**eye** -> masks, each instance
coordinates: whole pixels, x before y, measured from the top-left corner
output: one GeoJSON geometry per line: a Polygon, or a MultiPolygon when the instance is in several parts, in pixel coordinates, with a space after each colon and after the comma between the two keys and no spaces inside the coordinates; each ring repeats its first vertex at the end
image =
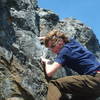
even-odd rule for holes
{"type": "Polygon", "coordinates": [[[52,45],[51,48],[54,48],[55,46],[56,45],[52,45]]]}

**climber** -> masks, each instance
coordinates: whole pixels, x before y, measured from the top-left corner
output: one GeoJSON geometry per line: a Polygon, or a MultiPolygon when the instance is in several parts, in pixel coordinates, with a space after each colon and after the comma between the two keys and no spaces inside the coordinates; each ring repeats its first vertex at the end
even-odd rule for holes
{"type": "MultiPolygon", "coordinates": [[[[47,100],[61,100],[63,94],[66,93],[72,94],[72,99],[70,100],[96,100],[96,97],[99,96],[100,96],[100,64],[96,59],[96,58],[92,52],[91,52],[74,39],[69,39],[64,33],[57,30],[53,30],[46,35],[47,36],[41,37],[39,39],[44,41],[44,43],[45,47],[49,48],[52,52],[57,54],[57,56],[52,64],[47,63],[51,60],[45,58],[41,58],[42,62],[46,63],[45,64],[45,69],[46,73],[50,78],[59,68],[64,67],[66,70],[66,65],[69,69],[70,68],[78,73],[78,75],[67,76],[65,77],[54,80],[51,80],[48,85],[48,87],[47,100]]],[[[64,98],[63,100],[65,100],[64,98]]]]}

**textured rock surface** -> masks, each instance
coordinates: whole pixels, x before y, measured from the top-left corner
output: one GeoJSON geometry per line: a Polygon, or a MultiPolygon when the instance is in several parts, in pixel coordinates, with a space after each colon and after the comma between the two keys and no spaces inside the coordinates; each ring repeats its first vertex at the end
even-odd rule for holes
{"type": "MultiPolygon", "coordinates": [[[[37,0],[0,0],[0,16],[1,14],[0,21],[0,100],[45,100],[45,98],[47,91],[47,83],[48,85],[47,79],[44,72],[43,66],[41,65],[40,58],[42,56],[44,56],[53,60],[56,55],[52,54],[49,50],[42,45],[41,45],[39,39],[38,41],[38,36],[42,36],[46,34],[51,30],[55,28],[55,29],[59,29],[63,31],[67,36],[75,38],[94,53],[99,61],[100,61],[100,46],[96,37],[92,30],[80,21],[73,18],[67,18],[61,21],[59,20],[59,16],[54,13],[54,12],[44,9],[38,7],[37,0]]],[[[72,73],[73,72],[68,69],[67,73],[64,69],[62,69],[57,72],[53,78],[56,78],[72,74],[72,73]]]]}
{"type": "Polygon", "coordinates": [[[47,86],[47,82],[44,75],[42,65],[41,67],[40,60],[40,56],[42,55],[42,51],[40,43],[38,39],[37,40],[37,35],[39,35],[39,24],[38,26],[39,21],[39,17],[36,13],[35,10],[37,6],[36,5],[36,1],[26,0],[18,0],[6,1],[2,0],[1,2],[0,0],[0,12],[1,16],[0,23],[0,100],[4,100],[2,99],[8,100],[8,98],[12,100],[12,99],[15,100],[14,96],[15,98],[19,100],[23,99],[28,100],[26,99],[30,98],[30,100],[43,100],[46,94],[47,86]]]}

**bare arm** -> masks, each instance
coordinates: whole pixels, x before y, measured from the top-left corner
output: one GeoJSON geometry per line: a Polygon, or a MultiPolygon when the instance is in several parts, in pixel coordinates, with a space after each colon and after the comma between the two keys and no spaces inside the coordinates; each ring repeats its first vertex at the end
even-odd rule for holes
{"type": "Polygon", "coordinates": [[[38,36],[39,40],[44,40],[45,38],[45,36],[41,36],[43,37],[39,37],[38,36]]]}
{"type": "Polygon", "coordinates": [[[60,64],[56,62],[55,62],[52,64],[47,63],[51,60],[49,60],[44,58],[42,58],[42,60],[45,64],[45,70],[48,77],[51,77],[57,70],[58,69],[61,67],[61,64],[60,64]]]}

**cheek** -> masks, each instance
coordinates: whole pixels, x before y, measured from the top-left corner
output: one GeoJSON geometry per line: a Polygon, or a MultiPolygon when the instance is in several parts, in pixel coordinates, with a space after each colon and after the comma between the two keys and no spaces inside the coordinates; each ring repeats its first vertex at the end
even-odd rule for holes
{"type": "Polygon", "coordinates": [[[57,45],[56,49],[60,50],[61,46],[60,44],[58,45],[57,45]]]}
{"type": "Polygon", "coordinates": [[[60,51],[60,47],[62,47],[58,45],[59,46],[57,46],[51,50],[53,51],[51,52],[58,53],[60,51]]]}

